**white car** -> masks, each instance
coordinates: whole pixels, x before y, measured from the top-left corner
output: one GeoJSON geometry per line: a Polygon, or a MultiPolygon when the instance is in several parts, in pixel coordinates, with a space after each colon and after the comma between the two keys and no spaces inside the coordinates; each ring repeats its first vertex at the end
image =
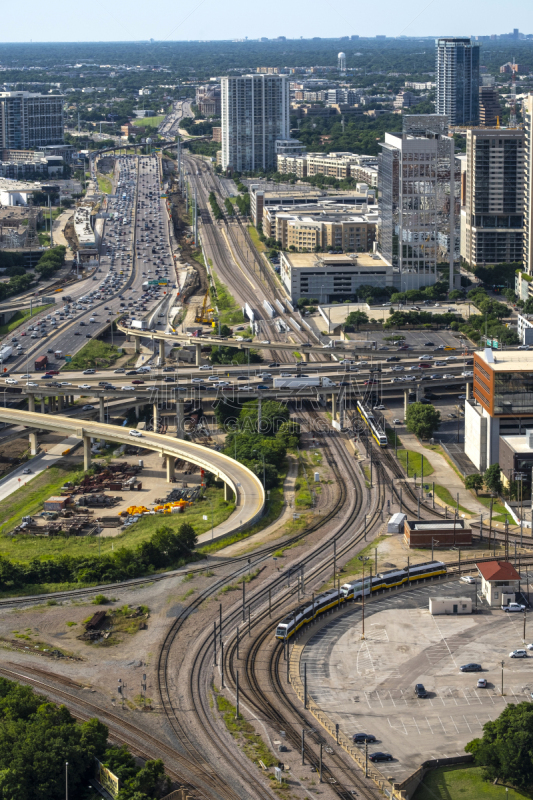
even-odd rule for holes
{"type": "Polygon", "coordinates": [[[29,382],[28,381],[27,386],[32,387],[38,387],[39,384],[35,382],[29,382]]]}
{"type": "Polygon", "coordinates": [[[135,391],[135,387],[133,386],[122,386],[121,389],[123,391],[135,391]]]}
{"type": "Polygon", "coordinates": [[[200,378],[193,378],[191,381],[191,383],[196,384],[200,384],[204,383],[204,379],[200,378]]]}
{"type": "Polygon", "coordinates": [[[385,406],[382,404],[381,404],[373,407],[373,410],[377,410],[380,411],[385,410],[385,406]]]}
{"type": "Polygon", "coordinates": [[[474,577],[472,576],[462,576],[460,579],[461,582],[468,584],[475,584],[476,582],[474,577]]]}
{"type": "Polygon", "coordinates": [[[18,381],[16,379],[12,378],[6,378],[6,384],[14,385],[18,384],[18,381]]]}
{"type": "Polygon", "coordinates": [[[529,350],[529,346],[527,345],[521,345],[516,348],[519,350],[529,350]]]}
{"type": "Polygon", "coordinates": [[[78,385],[77,389],[78,388],[85,389],[91,389],[92,387],[88,384],[81,384],[83,385],[78,385]]]}
{"type": "Polygon", "coordinates": [[[527,658],[528,656],[527,651],[524,649],[518,649],[516,650],[511,652],[509,655],[510,658],[527,658]]]}
{"type": "Polygon", "coordinates": [[[205,364],[207,365],[203,365],[198,369],[201,371],[209,371],[213,369],[214,368],[210,365],[205,364]]]}
{"type": "Polygon", "coordinates": [[[209,382],[214,382],[219,380],[219,377],[215,375],[211,375],[213,376],[209,376],[208,379],[209,382]]]}
{"type": "Polygon", "coordinates": [[[139,438],[141,438],[143,434],[139,431],[134,429],[129,431],[129,435],[132,436],[139,438]]]}
{"type": "Polygon", "coordinates": [[[473,371],[464,371],[460,374],[464,377],[473,377],[473,371]]]}
{"type": "Polygon", "coordinates": [[[393,420],[393,424],[403,424],[403,420],[396,418],[394,419],[393,420]]]}

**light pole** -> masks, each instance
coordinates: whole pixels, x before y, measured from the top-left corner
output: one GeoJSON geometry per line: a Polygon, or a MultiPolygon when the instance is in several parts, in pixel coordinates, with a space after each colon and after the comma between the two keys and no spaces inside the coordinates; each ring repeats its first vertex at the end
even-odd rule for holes
{"type": "Polygon", "coordinates": [[[433,562],[434,558],[434,544],[438,544],[440,542],[432,537],[431,544],[431,559],[433,562]]]}
{"type": "Polygon", "coordinates": [[[502,659],[501,664],[501,692],[502,698],[504,695],[504,663],[505,663],[502,659]]]}
{"type": "Polygon", "coordinates": [[[369,560],[371,557],[360,556],[358,557],[362,564],[363,568],[362,589],[362,634],[361,639],[365,640],[365,615],[364,617],[365,611],[365,580],[364,569],[365,561],[369,560]]]}
{"type": "Polygon", "coordinates": [[[65,796],[66,800],[68,800],[68,761],[66,761],[65,764],[65,796]]]}

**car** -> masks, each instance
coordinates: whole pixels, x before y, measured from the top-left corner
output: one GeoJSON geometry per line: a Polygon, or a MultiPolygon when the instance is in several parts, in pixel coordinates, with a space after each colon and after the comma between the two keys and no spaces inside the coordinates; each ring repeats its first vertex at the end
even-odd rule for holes
{"type": "Polygon", "coordinates": [[[385,406],[382,404],[381,404],[373,407],[373,410],[377,410],[382,411],[380,410],[385,410],[385,406]]]}
{"type": "Polygon", "coordinates": [[[403,424],[403,420],[396,418],[394,419],[393,420],[393,424],[403,424]]]}
{"type": "Polygon", "coordinates": [[[12,378],[6,378],[6,384],[14,385],[18,384],[18,381],[16,379],[12,378]]]}
{"type": "Polygon", "coordinates": [[[202,371],[209,371],[213,369],[214,368],[210,365],[205,364],[205,365],[200,366],[199,370],[202,371]]]}
{"type": "Polygon", "coordinates": [[[527,345],[521,345],[516,348],[519,350],[529,350],[529,346],[527,345]]]}
{"type": "Polygon", "coordinates": [[[86,411],[93,410],[96,408],[93,405],[87,404],[82,407],[82,410],[86,411]]]}
{"type": "Polygon", "coordinates": [[[434,343],[429,341],[430,342],[426,342],[421,346],[433,347],[435,346],[434,343]]]}
{"type": "Polygon", "coordinates": [[[29,382],[28,381],[27,386],[32,387],[37,387],[39,384],[35,382],[29,382]]]}
{"type": "Polygon", "coordinates": [[[485,678],[481,678],[477,680],[477,688],[487,688],[488,684],[487,680],[485,678]]]}
{"type": "Polygon", "coordinates": [[[473,663],[468,663],[464,665],[460,666],[460,671],[463,672],[477,672],[482,671],[482,666],[479,664],[475,663],[471,662],[473,663]]]}
{"type": "Polygon", "coordinates": [[[191,381],[191,383],[196,384],[202,384],[204,383],[204,379],[202,378],[192,378],[191,381]]]}
{"type": "Polygon", "coordinates": [[[377,740],[375,736],[371,734],[361,733],[353,734],[352,739],[354,743],[364,743],[366,742],[371,743],[375,743],[377,740]]]}
{"type": "Polygon", "coordinates": [[[511,602],[505,607],[504,611],[508,613],[513,612],[521,612],[525,611],[526,606],[515,602],[511,602]]]}
{"type": "Polygon", "coordinates": [[[219,377],[216,375],[212,375],[208,377],[208,381],[210,382],[214,382],[219,380],[219,377]]]}
{"type": "Polygon", "coordinates": [[[392,761],[393,759],[392,755],[387,753],[382,752],[378,752],[372,753],[368,755],[369,760],[373,762],[392,761]]]}
{"type": "Polygon", "coordinates": [[[382,346],[378,348],[380,349],[378,350],[385,351],[389,350],[389,347],[386,346],[382,346]]]}
{"type": "MultiPolygon", "coordinates": [[[[77,336],[81,335],[80,331],[74,331],[74,335],[77,336]]],[[[38,338],[35,336],[33,334],[31,338],[38,338]]]]}
{"type": "Polygon", "coordinates": [[[268,363],[268,368],[276,368],[281,366],[281,364],[279,363],[273,362],[269,364],[268,363]]]}
{"type": "Polygon", "coordinates": [[[24,470],[23,468],[22,474],[32,474],[32,470],[29,468],[25,468],[24,470]]]}
{"type": "Polygon", "coordinates": [[[176,378],[169,376],[167,376],[163,378],[163,381],[169,383],[174,383],[176,380],[176,378]]]}
{"type": "Polygon", "coordinates": [[[90,334],[86,334],[86,338],[91,339],[92,337],[92,335],[90,334]]]}
{"type": "Polygon", "coordinates": [[[78,385],[78,388],[85,389],[91,389],[91,386],[88,384],[81,384],[83,385],[78,385]]]}
{"type": "Polygon", "coordinates": [[[139,385],[144,384],[144,381],[140,380],[132,380],[132,384],[135,385],[139,385]]]}
{"type": "Polygon", "coordinates": [[[418,682],[415,686],[414,690],[417,697],[418,698],[425,698],[429,695],[428,694],[423,684],[418,682]]]}
{"type": "Polygon", "coordinates": [[[527,650],[523,649],[517,649],[508,654],[510,658],[526,658],[528,657],[527,650]]]}
{"type": "Polygon", "coordinates": [[[139,431],[134,429],[129,431],[129,435],[138,438],[142,438],[143,434],[139,431]]]}
{"type": "Polygon", "coordinates": [[[475,584],[476,582],[475,578],[474,577],[469,575],[465,575],[460,578],[460,581],[467,584],[475,584]]]}
{"type": "Polygon", "coordinates": [[[125,369],[123,368],[118,368],[114,370],[114,374],[123,374],[125,373],[125,369]]]}

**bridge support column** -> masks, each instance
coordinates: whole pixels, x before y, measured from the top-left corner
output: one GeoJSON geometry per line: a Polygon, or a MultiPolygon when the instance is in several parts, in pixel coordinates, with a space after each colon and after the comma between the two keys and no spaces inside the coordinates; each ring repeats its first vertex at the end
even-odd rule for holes
{"type": "Polygon", "coordinates": [[[302,361],[306,364],[309,360],[309,353],[307,352],[303,352],[301,353],[302,357],[302,361]]]}
{"type": "Polygon", "coordinates": [[[105,423],[105,398],[100,396],[99,401],[99,422],[101,423],[105,423]]]}
{"type": "Polygon", "coordinates": [[[29,434],[29,439],[30,449],[31,455],[37,455],[38,449],[37,433],[34,433],[34,432],[29,434]]]}
{"type": "Polygon", "coordinates": [[[175,474],[175,457],[168,455],[167,454],[166,458],[167,482],[171,482],[174,478],[175,474]]]}
{"type": "Polygon", "coordinates": [[[70,404],[73,405],[75,404],[75,397],[76,396],[72,395],[70,397],[70,404]]]}
{"type": "Polygon", "coordinates": [[[179,397],[176,401],[176,438],[180,439],[184,439],[184,400],[179,397]]]}
{"type": "Polygon", "coordinates": [[[140,353],[140,338],[139,336],[135,336],[134,338],[135,352],[136,354],[140,353]]]}
{"type": "Polygon", "coordinates": [[[91,464],[91,440],[90,436],[83,435],[83,444],[84,466],[84,470],[86,471],[90,468],[91,464]]]}
{"type": "Polygon", "coordinates": [[[196,366],[200,366],[201,364],[201,354],[202,346],[200,342],[199,344],[195,344],[196,356],[195,362],[196,366]]]}
{"type": "Polygon", "coordinates": [[[227,483],[224,483],[224,500],[228,502],[232,501],[234,496],[233,490],[231,488],[227,483]]]}
{"type": "Polygon", "coordinates": [[[41,397],[41,413],[44,414],[46,413],[45,408],[45,398],[43,397],[41,397]]]}
{"type": "Polygon", "coordinates": [[[61,412],[63,409],[63,401],[64,399],[62,395],[58,395],[57,402],[58,402],[58,406],[57,408],[58,412],[61,412]]]}
{"type": "Polygon", "coordinates": [[[332,420],[334,421],[336,420],[337,412],[337,396],[334,394],[332,394],[331,397],[332,420]]]}
{"type": "Polygon", "coordinates": [[[466,398],[467,400],[471,399],[472,389],[472,384],[468,382],[466,384],[466,398]]]}
{"type": "Polygon", "coordinates": [[[405,389],[407,390],[404,390],[404,419],[406,419],[409,400],[409,389],[405,389]]]}
{"type": "Polygon", "coordinates": [[[28,411],[34,413],[35,411],[35,397],[33,394],[29,394],[28,397],[28,411]]]}
{"type": "Polygon", "coordinates": [[[165,341],[160,339],[159,344],[159,353],[160,365],[164,367],[165,361],[165,341]]]}
{"type": "Polygon", "coordinates": [[[157,402],[153,404],[153,427],[155,432],[157,432],[159,425],[159,411],[158,404],[157,402]]]}

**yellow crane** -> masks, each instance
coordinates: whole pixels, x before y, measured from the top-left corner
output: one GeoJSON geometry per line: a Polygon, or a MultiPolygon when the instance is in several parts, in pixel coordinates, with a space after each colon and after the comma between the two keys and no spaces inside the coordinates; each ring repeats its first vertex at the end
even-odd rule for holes
{"type": "Polygon", "coordinates": [[[209,307],[209,290],[207,290],[204,296],[203,301],[201,308],[197,313],[195,317],[195,323],[210,325],[212,321],[212,314],[214,310],[212,307],[209,307]]]}

